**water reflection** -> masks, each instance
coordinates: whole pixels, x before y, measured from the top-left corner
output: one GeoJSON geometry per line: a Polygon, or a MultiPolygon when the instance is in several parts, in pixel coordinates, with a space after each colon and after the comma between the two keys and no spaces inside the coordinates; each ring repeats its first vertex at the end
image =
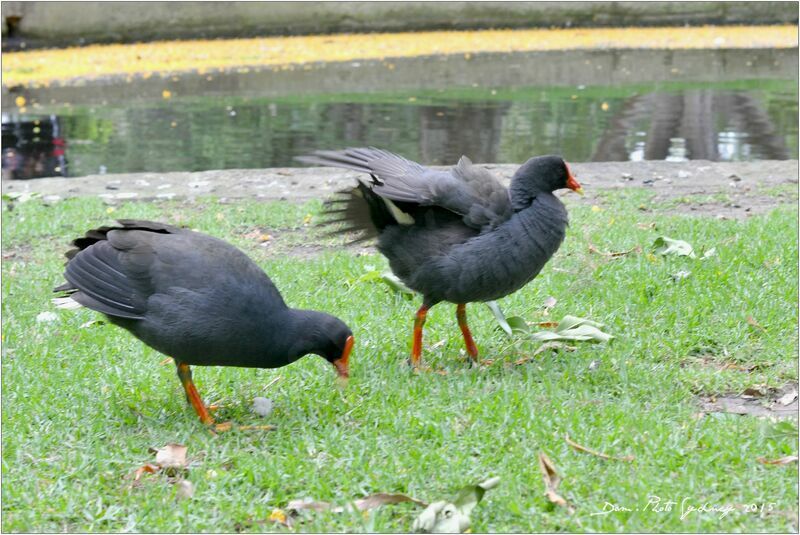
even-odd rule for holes
{"type": "Polygon", "coordinates": [[[368,145],[385,147],[427,164],[451,164],[464,153],[477,162],[520,162],[535,154],[559,153],[571,161],[675,160],[698,159],[721,161],[797,158],[797,102],[794,82],[772,82],[767,89],[754,82],[752,88],[732,89],[699,86],[668,91],[616,88],[523,88],[503,92],[501,99],[486,89],[449,95],[445,91],[423,98],[394,94],[361,96],[362,103],[353,98],[330,96],[313,99],[233,98],[212,96],[128,107],[117,103],[99,108],[75,106],[57,110],[62,114],[32,119],[3,114],[3,179],[67,175],[64,139],[70,146],[70,175],[77,176],[101,172],[156,172],[237,168],[288,167],[298,165],[292,157],[320,148],[368,145]]]}
{"type": "Polygon", "coordinates": [[[762,103],[751,94],[700,89],[674,93],[654,93],[625,99],[601,136],[596,150],[591,157],[593,161],[654,160],[681,161],[689,159],[717,160],[786,159],[792,157],[786,139],[788,132],[780,132],[762,103]]]}
{"type": "Polygon", "coordinates": [[[15,114],[2,113],[2,180],[37,178],[55,176],[67,176],[66,145],[61,133],[59,119],[54,115],[43,117],[26,117],[15,114]]]}

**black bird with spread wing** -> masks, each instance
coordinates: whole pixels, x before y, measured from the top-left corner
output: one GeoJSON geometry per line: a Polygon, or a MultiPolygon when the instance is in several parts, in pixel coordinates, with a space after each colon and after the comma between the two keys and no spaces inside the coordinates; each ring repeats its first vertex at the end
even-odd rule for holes
{"type": "Polygon", "coordinates": [[[340,319],[321,312],[289,308],[268,276],[244,253],[222,240],[190,230],[148,221],[120,220],[118,226],[100,227],[73,241],[75,248],[67,252],[66,283],[54,289],[67,295],[55,300],[62,306],[83,306],[105,314],[111,322],[126,329],[149,346],[175,359],[178,374],[189,401],[205,425],[214,423],[192,381],[190,365],[199,365],[271,368],[284,366],[307,354],[317,354],[332,363],[341,377],[348,377],[348,360],[353,344],[352,332],[340,319]]]}
{"type": "Polygon", "coordinates": [[[566,187],[582,194],[582,189],[561,157],[545,156],[530,159],[517,170],[508,189],[485,169],[475,166],[464,156],[450,170],[434,170],[389,152],[374,148],[351,148],[341,151],[319,151],[297,159],[305,163],[349,169],[367,174],[354,189],[344,192],[344,198],[329,201],[327,213],[333,216],[323,224],[346,223],[346,227],[336,232],[361,232],[356,241],[377,237],[377,249],[388,259],[391,269],[405,284],[423,295],[423,303],[415,316],[411,364],[419,366],[422,347],[422,331],[428,310],[437,303],[447,301],[457,304],[456,316],[470,357],[477,362],[478,352],[467,324],[465,303],[494,300],[520,289],[537,275],[563,242],[568,222],[566,208],[552,192],[566,187]]]}

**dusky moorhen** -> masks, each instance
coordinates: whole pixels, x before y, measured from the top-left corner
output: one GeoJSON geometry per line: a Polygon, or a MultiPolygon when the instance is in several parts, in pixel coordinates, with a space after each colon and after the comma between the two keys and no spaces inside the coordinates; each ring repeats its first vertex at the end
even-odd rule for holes
{"type": "Polygon", "coordinates": [[[464,156],[450,170],[434,170],[389,152],[374,148],[350,148],[340,151],[315,151],[312,155],[297,157],[301,162],[355,170],[368,174],[354,189],[342,192],[346,196],[329,202],[327,213],[333,216],[322,224],[346,223],[347,227],[332,234],[355,231],[362,233],[355,241],[377,237],[377,248],[389,261],[391,269],[405,284],[424,296],[414,322],[411,364],[419,366],[422,347],[422,331],[428,309],[443,300],[457,304],[456,315],[470,357],[477,362],[478,352],[467,324],[465,303],[498,299],[521,288],[536,276],[562,243],[568,222],[567,210],[552,192],[565,187],[582,194],[581,187],[562,158],[558,156],[532,157],[515,172],[509,190],[485,169],[475,166],[464,156]]]}
{"type": "Polygon", "coordinates": [[[67,252],[66,283],[54,289],[67,297],[58,299],[63,307],[78,304],[105,314],[111,322],[126,329],[149,346],[174,359],[179,377],[188,399],[204,424],[215,424],[193,383],[190,365],[202,365],[271,368],[284,366],[307,354],[316,354],[333,363],[340,378],[349,376],[348,360],[354,341],[351,330],[338,318],[322,312],[289,308],[268,276],[244,253],[224,241],[201,233],[156,222],[133,220],[118,220],[119,226],[106,226],[88,231],[85,236],[72,241],[75,248],[67,252]]]}

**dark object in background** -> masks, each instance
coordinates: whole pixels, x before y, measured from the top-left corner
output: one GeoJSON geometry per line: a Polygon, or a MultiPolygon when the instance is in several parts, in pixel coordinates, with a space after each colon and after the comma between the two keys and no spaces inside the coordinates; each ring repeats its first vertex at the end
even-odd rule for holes
{"type": "Polygon", "coordinates": [[[148,221],[119,220],[119,226],[95,228],[73,242],[76,248],[67,252],[66,283],[54,289],[69,295],[55,300],[57,305],[64,308],[80,305],[105,314],[111,322],[126,329],[149,346],[173,358],[188,399],[204,424],[215,424],[193,383],[190,365],[199,365],[274,368],[284,366],[307,354],[318,354],[333,364],[339,376],[346,378],[349,373],[348,360],[353,344],[352,332],[340,319],[321,312],[289,308],[268,276],[244,253],[222,240],[190,230],[148,221]]]}
{"type": "Polygon", "coordinates": [[[377,248],[389,261],[391,269],[405,284],[423,295],[423,303],[416,315],[411,360],[412,366],[419,366],[422,346],[422,331],[428,309],[443,300],[457,304],[457,319],[470,357],[477,362],[478,352],[467,324],[465,303],[493,300],[517,291],[534,278],[560,246],[565,236],[568,218],[565,206],[551,192],[565,187],[581,193],[582,189],[560,156],[532,157],[515,172],[509,190],[485,169],[475,166],[464,156],[448,171],[433,170],[389,152],[373,148],[351,148],[340,151],[316,151],[313,155],[297,158],[302,162],[355,170],[369,174],[372,180],[360,179],[357,188],[343,192],[345,198],[329,202],[327,213],[334,217],[323,224],[346,223],[347,227],[334,233],[354,231],[362,233],[356,241],[377,237],[377,248]]]}
{"type": "Polygon", "coordinates": [[[28,179],[58,176],[67,176],[66,142],[62,136],[59,120],[55,115],[35,118],[10,116],[4,113],[2,119],[2,180],[28,179]]]}

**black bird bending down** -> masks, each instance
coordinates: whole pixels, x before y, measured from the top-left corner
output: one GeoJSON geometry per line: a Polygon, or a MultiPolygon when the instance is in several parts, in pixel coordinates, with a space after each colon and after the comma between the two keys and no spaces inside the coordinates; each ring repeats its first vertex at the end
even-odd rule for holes
{"type": "Polygon", "coordinates": [[[389,152],[373,148],[351,148],[341,151],[320,151],[297,159],[306,163],[350,169],[369,174],[354,189],[342,192],[346,197],[329,202],[327,213],[334,217],[322,224],[347,223],[347,227],[334,233],[356,231],[362,233],[355,241],[377,237],[377,249],[388,259],[392,270],[405,284],[423,295],[423,303],[415,317],[411,364],[419,366],[422,344],[422,331],[428,309],[442,301],[457,303],[456,316],[470,357],[477,362],[478,352],[467,324],[465,304],[469,302],[494,300],[518,290],[535,277],[559,247],[565,236],[568,218],[564,204],[551,193],[564,187],[583,193],[561,156],[544,156],[530,159],[517,170],[508,189],[486,170],[475,166],[463,155],[457,165],[446,171],[433,170],[389,152]]]}
{"type": "Polygon", "coordinates": [[[352,331],[338,318],[321,312],[289,308],[268,276],[244,253],[222,240],[190,230],[148,221],[120,220],[118,226],[96,228],[72,243],[76,248],[67,252],[66,283],[54,289],[68,295],[58,300],[63,307],[78,304],[105,314],[111,322],[126,329],[149,346],[174,358],[178,374],[188,399],[204,424],[215,424],[193,383],[190,365],[202,365],[271,368],[284,366],[307,354],[317,354],[332,363],[340,377],[348,377],[348,361],[353,342],[352,331]]]}

